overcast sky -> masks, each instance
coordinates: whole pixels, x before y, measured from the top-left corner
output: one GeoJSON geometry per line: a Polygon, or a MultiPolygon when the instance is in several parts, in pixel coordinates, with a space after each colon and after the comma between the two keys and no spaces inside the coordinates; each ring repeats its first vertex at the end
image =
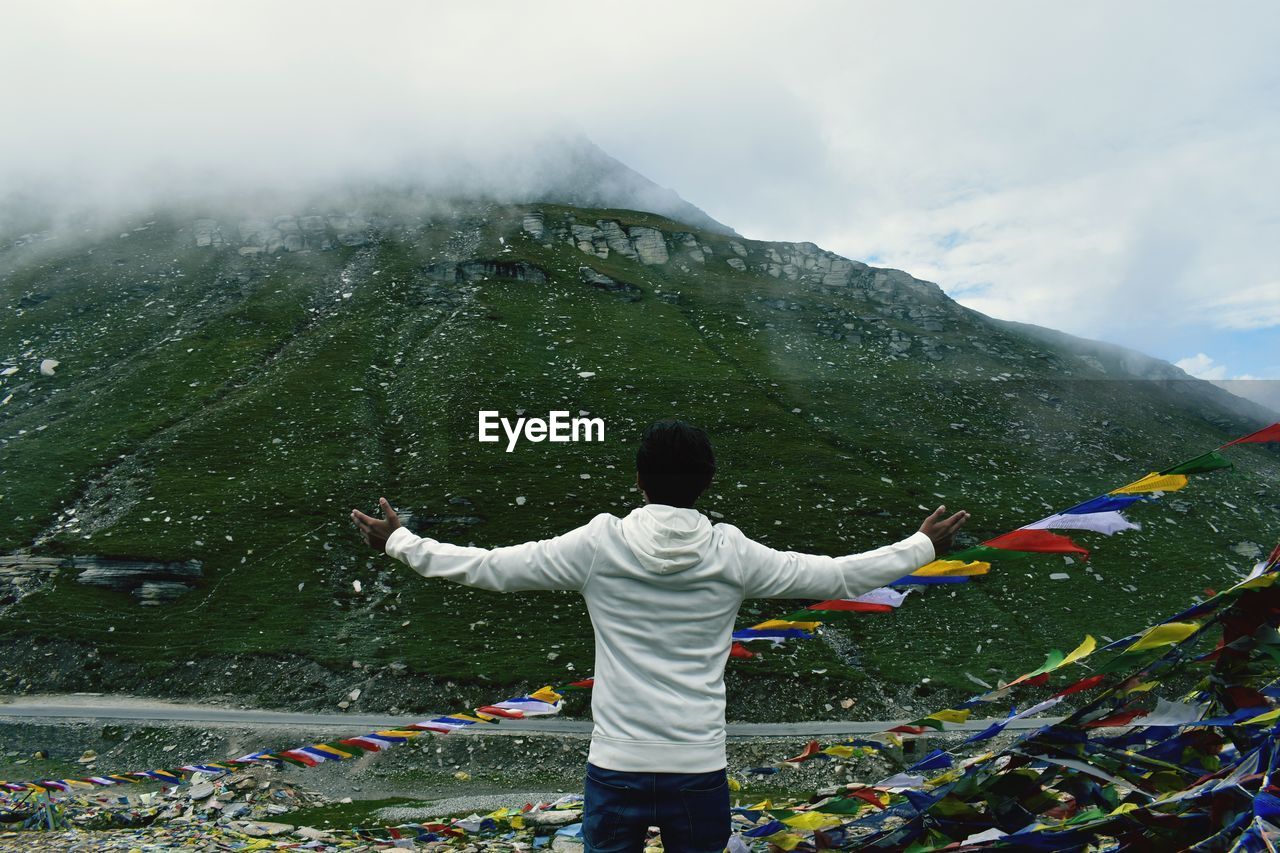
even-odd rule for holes
{"type": "Polygon", "coordinates": [[[9,113],[0,142],[0,177],[84,186],[189,169],[294,176],[359,172],[427,144],[494,139],[518,145],[551,129],[583,132],[615,156],[752,238],[813,241],[839,253],[936,281],[959,302],[987,313],[1132,346],[1210,378],[1280,376],[1280,61],[1280,3],[793,2],[473,3],[373,2],[220,2],[211,4],[161,2],[6,3],[0,57],[9,113]]]}

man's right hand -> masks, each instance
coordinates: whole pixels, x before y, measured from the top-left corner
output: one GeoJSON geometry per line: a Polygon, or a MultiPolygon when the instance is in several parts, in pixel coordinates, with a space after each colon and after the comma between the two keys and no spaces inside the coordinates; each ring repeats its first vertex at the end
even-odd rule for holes
{"type": "Polygon", "coordinates": [[[386,519],[377,519],[355,509],[351,511],[351,517],[366,544],[378,551],[385,552],[386,542],[393,531],[402,526],[397,515],[389,503],[385,498],[380,498],[379,503],[386,519]]]}
{"type": "Polygon", "coordinates": [[[951,548],[953,538],[957,531],[966,523],[971,515],[966,511],[960,511],[944,519],[946,508],[943,504],[927,517],[920,527],[920,531],[926,534],[933,541],[935,553],[940,555],[951,548]]]}

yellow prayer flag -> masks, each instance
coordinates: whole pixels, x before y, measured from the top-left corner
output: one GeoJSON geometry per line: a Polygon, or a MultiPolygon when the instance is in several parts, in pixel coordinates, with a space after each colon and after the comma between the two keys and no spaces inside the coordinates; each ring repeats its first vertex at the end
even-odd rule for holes
{"type": "Polygon", "coordinates": [[[800,630],[812,631],[819,627],[822,623],[818,621],[791,621],[775,619],[771,619],[756,625],[752,626],[752,630],[782,630],[794,628],[800,630]]]}
{"type": "Polygon", "coordinates": [[[940,775],[927,780],[925,786],[931,790],[943,785],[947,784],[959,778],[964,772],[964,767],[955,767],[940,775]]]}
{"type": "Polygon", "coordinates": [[[784,831],[780,831],[763,839],[786,851],[790,851],[797,847],[803,839],[798,835],[784,831]]]}
{"type": "Polygon", "coordinates": [[[257,851],[273,849],[275,846],[274,842],[264,839],[255,839],[246,846],[237,848],[242,853],[254,853],[257,851]]]}
{"type": "Polygon", "coordinates": [[[497,718],[490,715],[485,719],[463,713],[455,713],[447,715],[446,719],[465,720],[471,722],[490,722],[497,718]]]}
{"type": "Polygon", "coordinates": [[[1063,660],[1059,667],[1070,664],[1089,656],[1096,648],[1096,639],[1091,635],[1086,635],[1086,637],[1079,646],[1067,655],[1063,660]]]}
{"type": "Polygon", "coordinates": [[[957,560],[936,560],[923,566],[910,574],[914,576],[972,576],[988,574],[992,564],[987,562],[977,561],[966,562],[957,560]]]}
{"type": "Polygon", "coordinates": [[[842,823],[842,819],[831,815],[827,815],[816,812],[805,812],[782,819],[783,823],[793,828],[809,830],[822,829],[842,823]]]}
{"type": "Polygon", "coordinates": [[[534,693],[530,694],[529,698],[553,704],[564,698],[550,686],[545,686],[534,693]]]}
{"type": "Polygon", "coordinates": [[[1258,725],[1272,722],[1280,717],[1280,708],[1272,710],[1242,721],[1242,725],[1258,725]]]}
{"type": "Polygon", "coordinates": [[[962,723],[966,722],[969,718],[971,714],[971,709],[946,709],[929,715],[923,719],[930,719],[937,720],[941,722],[962,723]]]}
{"type": "Polygon", "coordinates": [[[729,789],[734,792],[740,791],[742,786],[740,782],[736,778],[728,777],[727,781],[729,789]]]}
{"type": "Polygon", "coordinates": [[[1200,627],[1198,623],[1184,622],[1172,622],[1151,627],[1132,645],[1124,651],[1129,652],[1155,648],[1180,642],[1195,633],[1200,627]]]}
{"type": "Polygon", "coordinates": [[[1129,695],[1141,692],[1147,692],[1160,685],[1158,681],[1146,681],[1135,685],[1121,692],[1121,695],[1129,695]]]}
{"type": "Polygon", "coordinates": [[[1159,491],[1164,492],[1180,490],[1188,484],[1188,476],[1180,474],[1174,474],[1162,475],[1157,472],[1153,472],[1130,484],[1112,491],[1108,494],[1138,494],[1159,491]]]}
{"type": "Polygon", "coordinates": [[[854,755],[855,751],[853,747],[844,745],[833,745],[823,749],[822,753],[834,756],[840,758],[848,759],[854,755]]]}
{"type": "Polygon", "coordinates": [[[1254,589],[1259,588],[1265,588],[1273,585],[1280,575],[1273,573],[1259,575],[1253,578],[1245,580],[1231,587],[1232,590],[1254,589]]]}
{"type": "Polygon", "coordinates": [[[314,744],[309,748],[343,759],[348,759],[352,757],[352,753],[346,752],[330,746],[322,744],[314,744]]]}

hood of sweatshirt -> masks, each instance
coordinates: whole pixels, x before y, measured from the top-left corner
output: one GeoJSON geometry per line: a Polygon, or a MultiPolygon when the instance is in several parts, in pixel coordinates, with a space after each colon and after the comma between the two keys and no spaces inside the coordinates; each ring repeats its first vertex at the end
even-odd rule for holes
{"type": "Polygon", "coordinates": [[[641,564],[650,572],[663,575],[680,572],[699,563],[712,538],[712,525],[708,518],[693,508],[683,508],[660,504],[648,504],[634,510],[621,520],[623,536],[641,564]]]}

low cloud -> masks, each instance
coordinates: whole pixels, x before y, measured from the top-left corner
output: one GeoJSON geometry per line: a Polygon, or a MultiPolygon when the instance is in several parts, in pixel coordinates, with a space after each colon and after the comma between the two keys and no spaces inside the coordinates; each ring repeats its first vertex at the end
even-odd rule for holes
{"type": "Polygon", "coordinates": [[[1227,378],[1227,367],[1218,363],[1204,352],[1198,354],[1178,360],[1174,365],[1194,377],[1209,380],[1219,380],[1227,378]]]}
{"type": "Polygon", "coordinates": [[[1274,95],[1280,88],[1280,4],[1248,1],[1212,5],[1179,0],[1047,5],[1008,0],[922,6],[892,2],[811,2],[769,12],[719,0],[691,4],[657,0],[635,8],[544,3],[424,4],[370,0],[356,13],[332,3],[224,1],[213,12],[183,3],[10,2],[0,34],[0,59],[13,131],[0,137],[0,190],[58,188],[68,200],[158,198],[216,187],[306,188],[327,181],[428,174],[478,188],[528,185],[528,158],[578,133],[751,238],[812,240],[845,255],[901,268],[936,282],[978,311],[1124,344],[1170,358],[1187,351],[1217,351],[1211,336],[1222,329],[1272,330],[1280,350],[1280,303],[1271,248],[1280,243],[1274,200],[1280,196],[1280,116],[1274,95]]]}

